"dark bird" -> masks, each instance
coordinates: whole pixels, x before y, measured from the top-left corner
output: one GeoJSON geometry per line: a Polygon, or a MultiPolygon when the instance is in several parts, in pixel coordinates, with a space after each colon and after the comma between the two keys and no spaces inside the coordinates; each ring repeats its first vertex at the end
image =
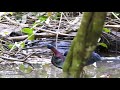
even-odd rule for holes
{"type": "MultiPolygon", "coordinates": [[[[47,46],[48,49],[52,49],[50,50],[52,51],[54,55],[52,57],[51,61],[53,65],[57,67],[62,69],[63,64],[65,60],[65,58],[67,55],[68,51],[67,51],[63,54],[56,49],[53,45],[49,44],[47,46]]],[[[100,55],[94,52],[93,51],[90,57],[86,63],[85,66],[93,64],[93,63],[101,60],[101,59],[100,55]]]]}

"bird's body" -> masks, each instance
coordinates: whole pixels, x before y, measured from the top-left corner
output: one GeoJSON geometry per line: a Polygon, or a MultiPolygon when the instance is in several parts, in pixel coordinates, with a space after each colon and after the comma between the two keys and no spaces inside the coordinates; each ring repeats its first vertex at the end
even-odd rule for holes
{"type": "Polygon", "coordinates": [[[59,68],[62,68],[63,62],[64,64],[65,56],[63,54],[58,51],[55,47],[50,44],[48,44],[47,47],[48,49],[52,49],[51,50],[54,54],[52,57],[51,61],[53,65],[59,68]]]}
{"type": "MultiPolygon", "coordinates": [[[[67,55],[68,51],[67,51],[63,54],[56,49],[55,47],[50,44],[48,44],[47,47],[48,49],[52,49],[51,50],[54,54],[52,57],[51,61],[53,65],[59,68],[63,68],[62,67],[65,60],[65,58],[67,55]]],[[[101,59],[100,55],[94,52],[93,51],[90,57],[86,63],[85,66],[92,64],[95,62],[102,60],[101,59]]]]}

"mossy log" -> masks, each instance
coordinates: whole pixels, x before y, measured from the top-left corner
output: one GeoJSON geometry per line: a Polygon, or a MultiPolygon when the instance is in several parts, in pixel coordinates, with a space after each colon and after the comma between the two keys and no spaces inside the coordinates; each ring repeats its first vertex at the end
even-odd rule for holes
{"type": "Polygon", "coordinates": [[[68,54],[67,55],[66,59],[63,66],[64,77],[72,77],[77,78],[81,76],[81,74],[83,71],[84,64],[85,64],[90,55],[96,47],[98,39],[100,36],[102,32],[103,27],[106,15],[106,12],[85,12],[83,15],[83,16],[80,27],[77,32],[77,34],[74,38],[68,54]]]}

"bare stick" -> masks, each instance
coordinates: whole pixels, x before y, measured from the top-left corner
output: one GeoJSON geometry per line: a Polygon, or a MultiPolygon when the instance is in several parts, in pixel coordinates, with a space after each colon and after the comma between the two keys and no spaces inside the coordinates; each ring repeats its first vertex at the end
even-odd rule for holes
{"type": "MultiPolygon", "coordinates": [[[[38,30],[47,32],[55,34],[57,34],[57,32],[52,31],[40,28],[37,28],[38,30]]],[[[59,35],[70,36],[74,36],[76,35],[66,34],[58,32],[59,35]]]]}
{"type": "Polygon", "coordinates": [[[113,28],[120,28],[120,25],[104,25],[104,27],[113,28]]]}
{"type": "Polygon", "coordinates": [[[28,58],[34,54],[34,53],[35,52],[31,53],[23,60],[26,61],[27,59],[28,58]]]}
{"type": "Polygon", "coordinates": [[[11,58],[10,57],[0,56],[0,58],[4,59],[5,60],[12,61],[16,61],[23,62],[25,60],[23,59],[11,58]]]}
{"type": "Polygon", "coordinates": [[[10,19],[9,17],[5,16],[3,17],[5,18],[10,22],[15,25],[24,27],[28,27],[28,24],[25,24],[19,23],[15,21],[10,19]]]}
{"type": "Polygon", "coordinates": [[[120,22],[120,19],[113,11],[112,13],[116,19],[117,18],[120,22]]]}
{"type": "Polygon", "coordinates": [[[59,23],[58,30],[55,32],[57,33],[56,38],[56,49],[57,47],[57,43],[59,31],[60,26],[62,18],[62,14],[64,13],[61,13],[61,15],[59,23]]]}

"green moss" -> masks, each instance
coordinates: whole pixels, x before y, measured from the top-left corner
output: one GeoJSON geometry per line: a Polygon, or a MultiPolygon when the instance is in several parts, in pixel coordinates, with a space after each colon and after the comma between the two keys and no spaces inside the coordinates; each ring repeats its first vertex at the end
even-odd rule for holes
{"type": "Polygon", "coordinates": [[[88,59],[90,55],[96,47],[98,38],[99,38],[102,32],[103,24],[104,26],[104,21],[106,16],[106,12],[85,12],[82,19],[80,27],[78,30],[77,34],[72,43],[72,45],[68,53],[65,61],[63,67],[63,71],[65,74],[65,76],[70,77],[76,77],[74,78],[80,77],[80,75],[83,71],[84,64],[88,59]]]}

